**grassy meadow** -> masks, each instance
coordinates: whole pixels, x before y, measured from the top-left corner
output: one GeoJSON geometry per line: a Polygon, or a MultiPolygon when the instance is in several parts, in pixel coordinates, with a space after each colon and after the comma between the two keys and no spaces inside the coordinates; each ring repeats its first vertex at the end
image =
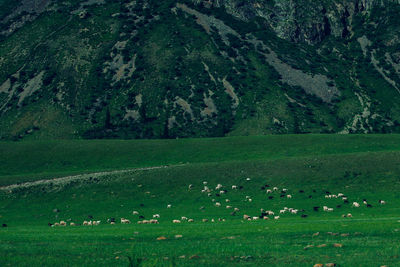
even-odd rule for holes
{"type": "Polygon", "coordinates": [[[132,141],[61,141],[0,143],[0,223],[8,226],[0,228],[0,266],[313,266],[318,263],[334,263],[338,266],[400,266],[400,260],[400,153],[400,135],[293,135],[289,136],[241,137],[209,139],[150,140],[132,141]],[[43,182],[30,186],[6,186],[24,182],[64,176],[83,173],[78,179],[43,182]],[[54,223],[62,220],[81,224],[85,220],[102,220],[99,226],[83,226],[49,227],[48,223],[54,223]],[[242,215],[259,216],[261,209],[274,211],[278,219],[244,221],[242,215]],[[151,219],[154,214],[160,214],[159,224],[144,225],[135,223],[141,218],[151,219]],[[327,194],[344,193],[350,202],[346,203],[340,198],[324,198],[327,194]],[[299,209],[297,214],[279,213],[285,207],[299,209]],[[183,215],[195,221],[172,224],[175,219],[180,220],[183,215]],[[211,190],[210,195],[201,192],[205,180],[211,190]],[[214,189],[220,183],[227,192],[223,194],[214,189]],[[128,218],[133,224],[120,224],[120,218],[128,218]],[[333,212],[323,212],[323,205],[333,208],[333,212]],[[106,222],[111,218],[117,219],[115,226],[106,222]],[[353,202],[361,203],[359,208],[352,207],[353,202]],[[265,192],[277,186],[279,191],[265,192]],[[378,200],[384,200],[387,204],[379,205],[378,200]],[[351,218],[341,216],[349,213],[353,214],[351,218]],[[365,198],[371,207],[362,204],[365,198]],[[163,168],[134,169],[159,166],[163,168]],[[101,171],[111,171],[103,174],[93,174],[101,171]],[[283,188],[289,189],[286,193],[280,193],[283,188]],[[232,215],[234,208],[241,210],[232,215]],[[232,185],[237,185],[239,189],[232,189],[232,185]]]}

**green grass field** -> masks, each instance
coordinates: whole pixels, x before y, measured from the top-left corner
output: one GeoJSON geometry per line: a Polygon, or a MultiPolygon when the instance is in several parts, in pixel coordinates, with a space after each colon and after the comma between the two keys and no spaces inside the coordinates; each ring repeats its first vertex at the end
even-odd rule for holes
{"type": "Polygon", "coordinates": [[[0,229],[0,266],[312,266],[318,263],[334,263],[338,266],[400,266],[400,153],[400,135],[306,135],[296,136],[241,137],[214,139],[188,139],[157,141],[66,141],[0,143],[0,182],[3,187],[0,191],[0,224],[8,224],[0,229]],[[4,187],[12,184],[67,175],[106,171],[129,170],[125,172],[81,175],[78,179],[64,179],[24,186],[4,187]],[[49,227],[47,223],[54,223],[62,220],[81,224],[85,220],[101,220],[100,226],[85,226],[49,227]],[[259,216],[261,208],[274,211],[278,219],[244,221],[242,215],[259,216]],[[140,215],[150,220],[154,214],[160,214],[159,224],[144,225],[136,223],[140,215]],[[348,205],[340,198],[325,199],[327,190],[332,194],[342,193],[348,197],[348,205]],[[172,221],[183,216],[193,219],[194,223],[184,222],[174,225],[172,221]],[[299,209],[297,214],[279,213],[285,207],[299,209]],[[227,193],[218,195],[217,184],[222,184],[227,193]],[[201,192],[207,180],[211,195],[201,192]],[[278,186],[279,190],[267,195],[265,190],[278,186]],[[128,218],[133,224],[120,224],[120,218],[128,218]],[[140,167],[166,166],[161,168],[134,170],[140,167]],[[116,218],[116,225],[107,224],[108,218],[116,218]],[[333,212],[323,212],[323,205],[333,208],[333,212]],[[354,201],[361,203],[359,209],[351,206],[354,201]],[[352,213],[352,218],[342,218],[347,213],[352,213]],[[279,191],[284,188],[289,189],[285,195],[279,191]],[[242,186],[242,189],[232,189],[232,185],[242,186]],[[233,216],[233,208],[241,209],[233,216]],[[372,208],[363,204],[365,198],[372,208]],[[385,199],[385,206],[377,203],[385,199]],[[221,207],[216,207],[215,202],[221,202],[221,207]],[[133,215],[131,211],[138,211],[139,215],[133,215]],[[156,240],[163,235],[166,240],[156,240]],[[313,211],[316,206],[320,207],[319,211],[313,211]],[[342,247],[333,247],[336,242],[342,247]]]}

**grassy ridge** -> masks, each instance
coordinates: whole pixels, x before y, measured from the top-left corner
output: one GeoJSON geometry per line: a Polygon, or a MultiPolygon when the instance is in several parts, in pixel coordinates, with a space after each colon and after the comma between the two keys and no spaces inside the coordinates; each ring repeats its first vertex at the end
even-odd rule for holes
{"type": "Polygon", "coordinates": [[[27,181],[81,173],[173,164],[260,160],[318,155],[343,154],[376,151],[400,151],[400,135],[286,135],[279,136],[237,137],[201,139],[158,140],[141,140],[121,141],[117,140],[69,141],[12,142],[0,142],[0,185],[4,185],[27,181]]]}

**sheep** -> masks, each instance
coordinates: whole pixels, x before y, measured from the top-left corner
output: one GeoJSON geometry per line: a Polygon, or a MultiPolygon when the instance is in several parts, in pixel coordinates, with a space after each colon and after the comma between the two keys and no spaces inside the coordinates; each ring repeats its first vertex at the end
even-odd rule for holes
{"type": "Polygon", "coordinates": [[[348,218],[352,218],[352,214],[350,213],[348,213],[347,216],[348,218]]]}
{"type": "Polygon", "coordinates": [[[248,215],[243,215],[243,219],[246,220],[247,220],[251,217],[248,215]]]}
{"type": "Polygon", "coordinates": [[[263,220],[269,220],[269,217],[265,216],[264,215],[263,220]]]}
{"type": "Polygon", "coordinates": [[[189,184],[188,188],[190,191],[193,187],[193,184],[189,184]]]}
{"type": "Polygon", "coordinates": [[[115,225],[115,222],[110,222],[111,225],[115,225]]]}
{"type": "Polygon", "coordinates": [[[184,216],[183,217],[182,215],[181,220],[184,221],[188,220],[188,218],[184,216]]]}
{"type": "Polygon", "coordinates": [[[229,199],[225,199],[225,202],[228,203],[231,201],[229,199]]]}
{"type": "Polygon", "coordinates": [[[269,215],[273,215],[276,214],[272,211],[266,211],[266,214],[269,215]]]}
{"type": "Polygon", "coordinates": [[[83,224],[85,226],[89,225],[88,224],[88,221],[84,221],[83,224]]]}
{"type": "Polygon", "coordinates": [[[252,220],[258,220],[260,218],[256,216],[254,216],[253,215],[252,220]]]}
{"type": "Polygon", "coordinates": [[[272,193],[272,190],[268,189],[266,191],[267,194],[272,193]]]}
{"type": "Polygon", "coordinates": [[[248,199],[251,197],[249,196],[244,197],[247,199],[248,199]]]}
{"type": "Polygon", "coordinates": [[[88,221],[88,226],[91,226],[92,225],[92,221],[90,221],[92,220],[88,221]]]}
{"type": "Polygon", "coordinates": [[[172,206],[173,205],[169,204],[168,203],[167,208],[171,208],[172,206]]]}
{"type": "Polygon", "coordinates": [[[132,214],[134,215],[138,215],[140,213],[137,211],[133,211],[132,214]]]}
{"type": "Polygon", "coordinates": [[[287,211],[283,209],[284,210],[280,210],[280,214],[283,214],[287,211]]]}
{"type": "Polygon", "coordinates": [[[233,207],[228,205],[226,207],[227,209],[231,209],[233,207]]]}
{"type": "Polygon", "coordinates": [[[203,181],[203,185],[207,185],[207,181],[203,181]]]}
{"type": "Polygon", "coordinates": [[[222,190],[218,193],[220,194],[224,194],[227,193],[223,190],[222,190]]]}
{"type": "Polygon", "coordinates": [[[274,216],[275,221],[276,220],[280,219],[280,216],[274,216]]]}
{"type": "Polygon", "coordinates": [[[150,222],[150,224],[159,224],[159,221],[156,219],[151,219],[150,222]]]}
{"type": "Polygon", "coordinates": [[[188,219],[189,224],[190,222],[194,222],[194,219],[188,219]]]}
{"type": "Polygon", "coordinates": [[[202,221],[203,223],[208,222],[208,219],[202,219],[202,221]]]}
{"type": "Polygon", "coordinates": [[[130,224],[131,223],[130,220],[123,218],[120,219],[122,225],[123,224],[130,224]]]}
{"type": "Polygon", "coordinates": [[[354,202],[353,201],[352,206],[357,208],[361,206],[360,205],[358,202],[354,202]]]}
{"type": "Polygon", "coordinates": [[[93,224],[94,225],[98,225],[102,222],[100,221],[93,221],[92,225],[93,224]]]}
{"type": "Polygon", "coordinates": [[[337,197],[338,196],[339,197],[343,197],[345,195],[342,193],[338,193],[337,197]]]}
{"type": "Polygon", "coordinates": [[[222,188],[223,187],[222,184],[218,184],[215,189],[216,190],[218,190],[222,188]]]}
{"type": "Polygon", "coordinates": [[[246,181],[251,181],[251,178],[246,178],[246,181]]]}
{"type": "Polygon", "coordinates": [[[160,218],[160,215],[159,214],[155,214],[154,213],[153,218],[160,218]]]}
{"type": "Polygon", "coordinates": [[[297,214],[298,210],[296,209],[289,211],[293,214],[297,214]]]}
{"type": "Polygon", "coordinates": [[[292,195],[286,195],[288,196],[286,197],[291,199],[292,197],[292,195]]]}
{"type": "Polygon", "coordinates": [[[252,202],[252,199],[250,198],[247,200],[250,202],[252,202]]]}
{"type": "Polygon", "coordinates": [[[283,192],[287,192],[289,190],[285,188],[282,189],[283,192]]]}
{"type": "Polygon", "coordinates": [[[333,208],[329,208],[328,207],[327,212],[332,212],[333,210],[333,208]]]}
{"type": "Polygon", "coordinates": [[[57,221],[56,223],[55,221],[54,226],[60,226],[60,225],[57,221]]]}
{"type": "Polygon", "coordinates": [[[221,205],[221,203],[217,202],[215,204],[216,207],[220,207],[221,205]]]}
{"type": "Polygon", "coordinates": [[[278,189],[278,187],[273,187],[273,191],[277,191],[278,189]]]}
{"type": "Polygon", "coordinates": [[[241,210],[238,208],[234,208],[235,213],[236,212],[239,212],[241,210]]]}
{"type": "Polygon", "coordinates": [[[60,221],[59,225],[60,223],[60,226],[66,226],[67,225],[65,221],[60,221]]]}
{"type": "Polygon", "coordinates": [[[236,189],[235,190],[237,189],[237,186],[236,185],[232,185],[232,190],[236,189]]]}
{"type": "Polygon", "coordinates": [[[179,220],[174,219],[172,222],[175,223],[181,223],[181,221],[179,220]]]}
{"type": "Polygon", "coordinates": [[[363,203],[365,205],[369,204],[367,202],[367,201],[364,200],[363,203]]]}
{"type": "Polygon", "coordinates": [[[383,200],[379,200],[379,204],[383,205],[387,203],[383,200]]]}

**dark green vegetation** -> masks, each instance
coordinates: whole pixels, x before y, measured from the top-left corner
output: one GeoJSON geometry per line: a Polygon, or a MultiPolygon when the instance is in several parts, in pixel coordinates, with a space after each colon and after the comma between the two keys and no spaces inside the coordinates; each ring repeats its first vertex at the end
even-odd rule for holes
{"type": "Polygon", "coordinates": [[[72,141],[12,142],[0,142],[0,185],[5,185],[56,177],[83,173],[129,169],[134,168],[197,163],[259,161],[286,158],[300,158],[315,155],[342,155],[356,153],[400,151],[400,135],[356,135],[352,136],[340,135],[286,135],[284,136],[265,136],[237,137],[206,139],[152,140],[138,140],[126,141],[116,140],[72,141]]]}
{"type": "Polygon", "coordinates": [[[341,266],[397,266],[399,262],[400,208],[400,149],[397,135],[377,136],[270,136],[266,137],[151,141],[94,141],[35,143],[24,142],[11,144],[2,142],[0,151],[8,150],[10,156],[6,165],[7,175],[16,175],[13,181],[3,175],[4,184],[27,180],[17,176],[30,173],[37,180],[45,173],[75,172],[172,164],[166,168],[100,175],[89,174],[78,180],[65,180],[61,183],[45,182],[29,187],[14,187],[0,191],[0,223],[9,226],[0,228],[0,266],[53,266],[57,265],[78,266],[130,266],[138,261],[145,266],[312,266],[317,263],[335,263],[341,266]],[[258,216],[261,208],[274,211],[276,216],[284,206],[306,210],[295,215],[283,214],[279,220],[257,221],[243,221],[243,214],[258,216]],[[62,220],[80,223],[91,218],[103,221],[99,226],[86,226],[48,227],[47,224],[62,220]],[[50,158],[48,167],[21,168],[23,162],[41,166],[40,160],[24,158],[24,151],[35,151],[42,159],[50,158]],[[159,225],[137,225],[138,216],[131,213],[135,210],[150,220],[153,214],[161,214],[159,225]],[[212,189],[220,182],[228,192],[218,197],[214,189],[210,198],[201,191],[205,180],[212,189]],[[266,194],[265,184],[287,189],[292,199],[280,197],[280,192],[266,194]],[[344,193],[349,199],[349,205],[339,199],[325,199],[326,190],[333,194],[344,193]],[[194,223],[173,224],[172,220],[183,216],[195,219],[194,223]],[[313,211],[313,206],[325,206],[334,208],[333,212],[313,211]],[[241,209],[235,216],[231,216],[232,209],[226,209],[226,204],[241,209]],[[123,225],[118,222],[121,217],[130,219],[133,224],[123,225]],[[63,168],[58,163],[59,153],[68,164],[63,168]],[[118,224],[112,225],[105,222],[113,216],[118,224]],[[353,200],[362,204],[360,208],[351,208],[353,200]],[[242,190],[231,190],[232,185],[243,186],[242,190]],[[353,218],[341,218],[346,213],[352,213],[353,218]],[[212,199],[222,203],[222,207],[216,207],[212,199]],[[386,200],[386,205],[378,205],[378,199],[386,200]],[[372,207],[368,208],[362,202],[365,198],[372,207]],[[225,222],[210,222],[225,217],[225,222]],[[334,247],[333,243],[340,243],[343,247],[334,247]],[[193,190],[188,190],[188,184],[193,184],[193,190]],[[251,196],[252,202],[246,201],[246,196],[251,196]],[[162,235],[167,240],[155,240],[162,235]],[[300,214],[308,214],[307,218],[301,218],[300,214]],[[187,164],[176,166],[180,161],[187,164]],[[209,219],[206,224],[201,219],[209,219]],[[93,164],[97,159],[99,166],[93,164]],[[147,157],[147,162],[140,160],[147,157]]]}
{"type": "Polygon", "coordinates": [[[16,1],[0,0],[0,139],[115,138],[151,138],[204,137],[277,133],[373,133],[400,132],[400,89],[399,19],[400,6],[396,1],[360,0],[298,1],[250,1],[222,0],[217,3],[190,0],[86,1],[72,0],[16,1]]]}

